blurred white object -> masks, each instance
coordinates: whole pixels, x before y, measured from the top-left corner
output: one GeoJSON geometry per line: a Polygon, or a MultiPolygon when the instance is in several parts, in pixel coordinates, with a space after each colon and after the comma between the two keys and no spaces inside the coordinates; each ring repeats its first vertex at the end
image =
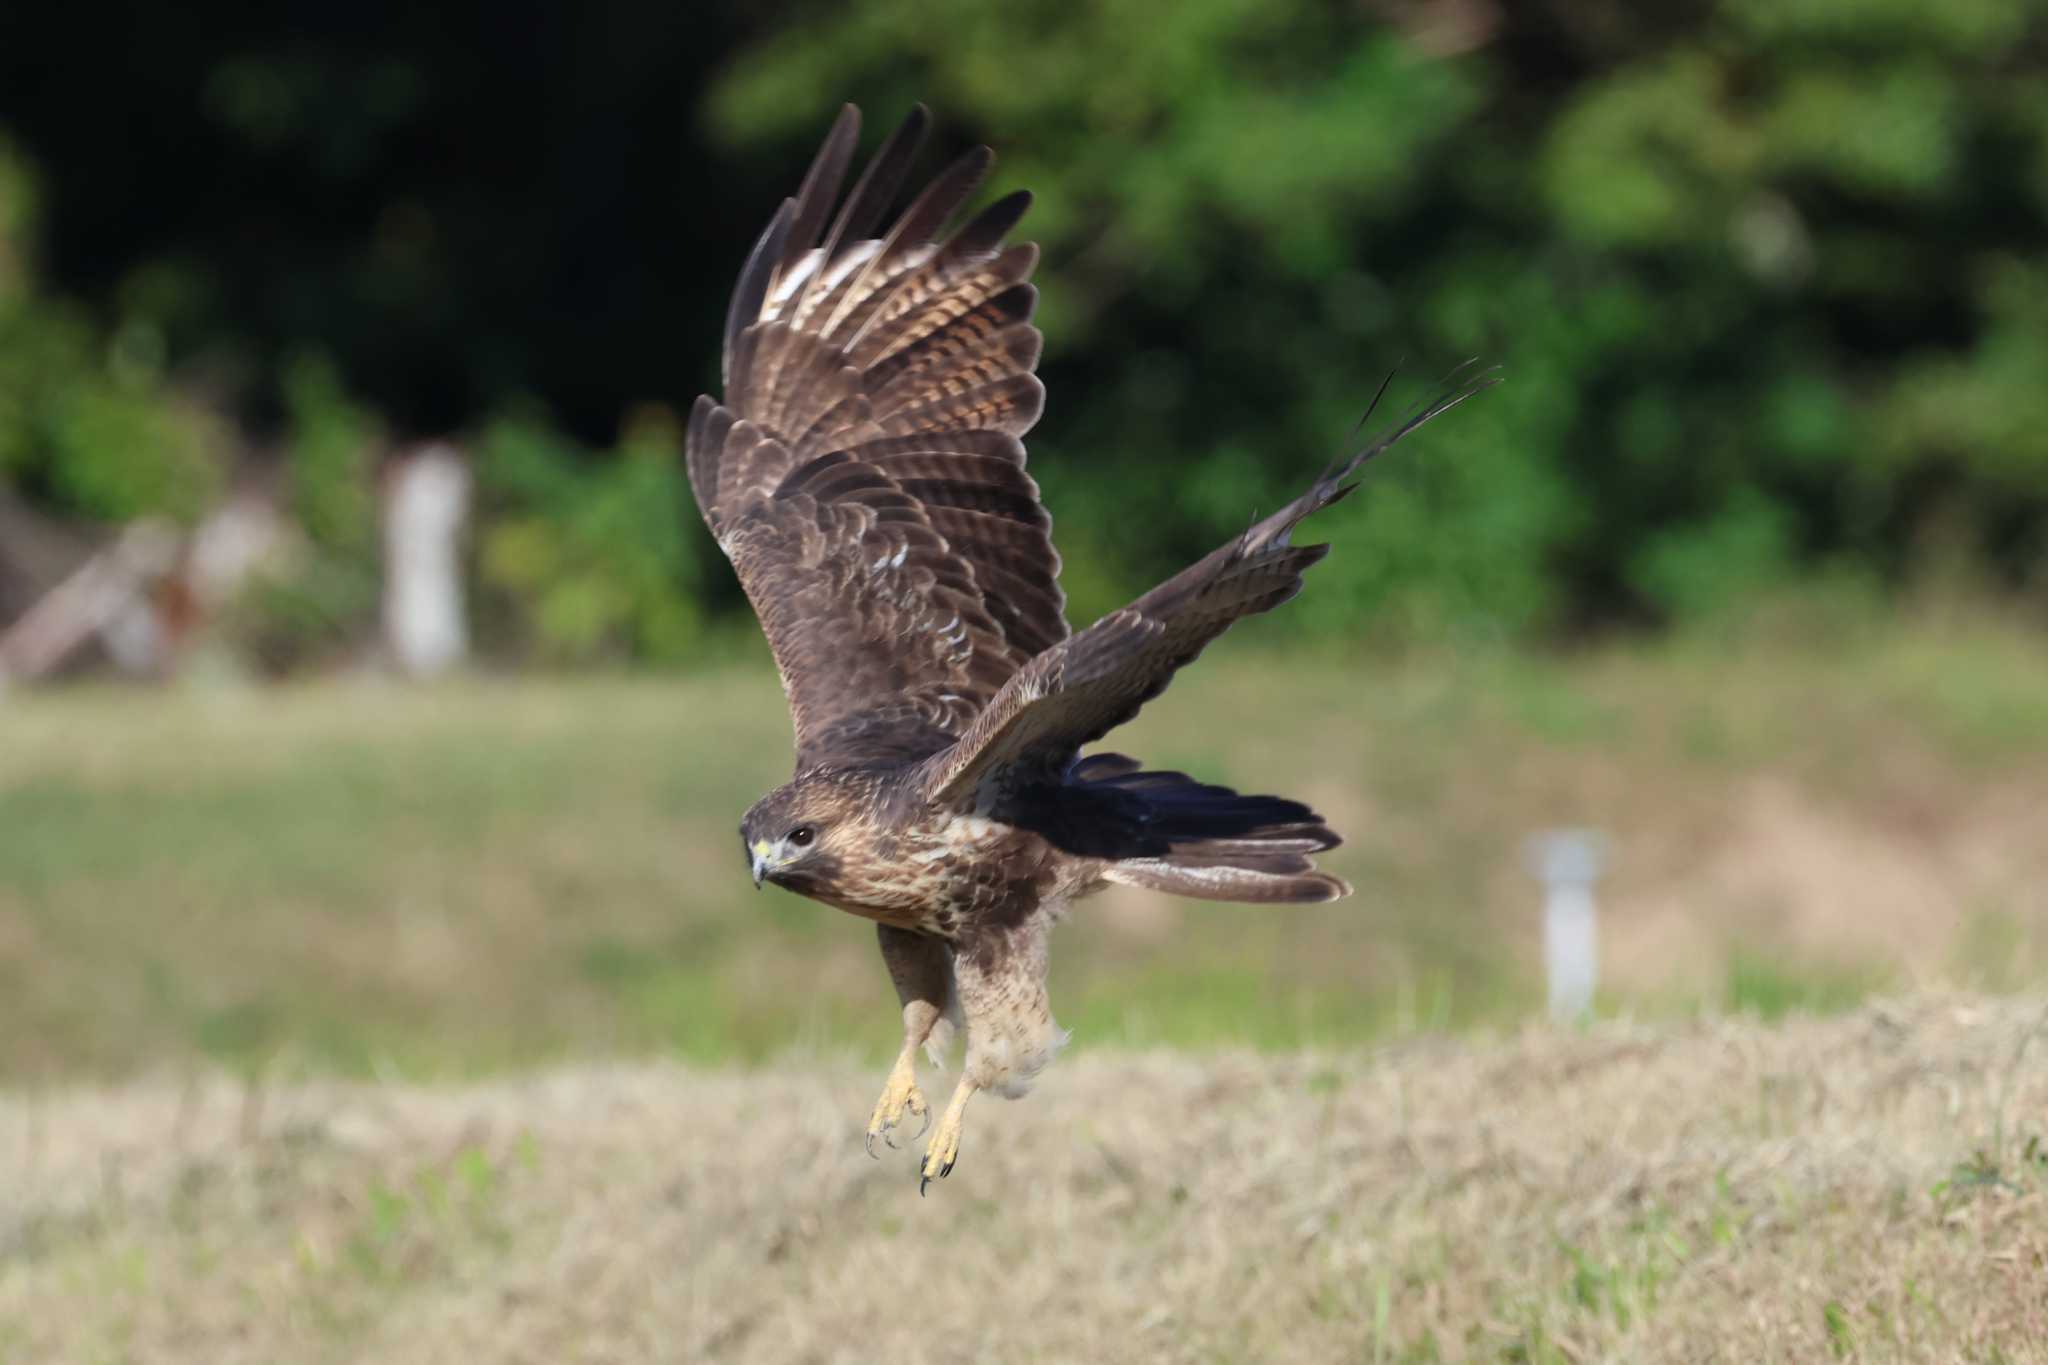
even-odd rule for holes
{"type": "Polygon", "coordinates": [[[131,676],[168,678],[178,671],[187,647],[252,574],[277,553],[285,534],[277,508],[266,495],[246,489],[229,497],[188,532],[154,519],[131,523],[61,580],[54,583],[13,623],[0,630],[0,678],[38,679],[55,671],[96,636],[115,667],[131,676]]]}
{"type": "MultiPolygon", "coordinates": [[[[170,526],[154,521],[130,523],[106,548],[93,555],[0,633],[0,678],[34,679],[56,669],[80,644],[139,609],[148,612],[150,588],[173,569],[183,548],[180,536],[170,526]]],[[[116,632],[110,642],[118,662],[126,665],[135,650],[145,651],[144,663],[158,655],[156,634],[146,641],[133,632],[116,632]]]]}
{"type": "Polygon", "coordinates": [[[268,497],[250,490],[235,494],[207,516],[195,530],[187,548],[186,577],[190,591],[203,611],[211,614],[227,604],[250,576],[276,556],[287,533],[276,504],[268,497]]]}
{"type": "Polygon", "coordinates": [[[1593,890],[1605,864],[1608,839],[1597,831],[1564,829],[1546,832],[1531,839],[1526,849],[1530,867],[1545,885],[1545,921],[1544,934],[1549,1010],[1553,1019],[1565,1020],[1582,1018],[1590,1012],[1597,983],[1598,958],[1596,909],[1593,890]]]}
{"type": "Polygon", "coordinates": [[[468,516],[471,480],[466,462],[448,445],[430,445],[397,460],[389,477],[385,516],[384,633],[391,657],[400,671],[415,677],[435,677],[462,662],[467,646],[459,555],[461,536],[468,516]]]}

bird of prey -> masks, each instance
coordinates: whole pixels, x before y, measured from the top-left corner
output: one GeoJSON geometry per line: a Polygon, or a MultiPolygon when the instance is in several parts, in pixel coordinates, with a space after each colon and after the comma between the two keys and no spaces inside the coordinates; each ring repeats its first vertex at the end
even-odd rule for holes
{"type": "Polygon", "coordinates": [[[687,471],[697,504],[763,624],[793,717],[795,775],[745,812],[740,835],[752,876],[876,922],[882,955],[902,1003],[902,1045],[866,1130],[871,1155],[908,1113],[931,1123],[913,1063],[921,1045],[935,1061],[964,1022],[965,1066],[922,1159],[919,1192],[954,1168],[966,1104],[980,1090],[1019,1097],[1064,1041],[1047,1001],[1047,932],[1073,901],[1112,883],[1229,902],[1324,902],[1350,890],[1310,860],[1340,840],[1305,804],[1204,783],[1115,754],[1080,752],[1129,719],[1232,622],[1289,600],[1328,546],[1292,544],[1296,523],[1347,494],[1357,466],[1493,380],[1468,371],[1283,506],[1193,565],[1077,634],[1069,631],[1050,527],[1020,441],[1042,412],[1033,244],[1004,244],[1030,202],[1024,191],[1000,199],[948,230],[994,160],[986,147],[967,152],[883,226],[928,124],[915,108],[840,199],[858,137],[858,111],[842,110],[797,191],[773,217],[742,268],[724,327],[723,400],[699,397],[687,428],[687,471]]]}

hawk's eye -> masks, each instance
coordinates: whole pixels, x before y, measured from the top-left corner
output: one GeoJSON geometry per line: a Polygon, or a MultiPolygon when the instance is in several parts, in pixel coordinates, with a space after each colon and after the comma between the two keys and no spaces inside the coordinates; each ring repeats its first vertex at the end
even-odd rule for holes
{"type": "Polygon", "coordinates": [[[807,825],[801,825],[791,830],[786,837],[787,842],[794,847],[807,847],[814,841],[816,834],[815,826],[807,825]]]}

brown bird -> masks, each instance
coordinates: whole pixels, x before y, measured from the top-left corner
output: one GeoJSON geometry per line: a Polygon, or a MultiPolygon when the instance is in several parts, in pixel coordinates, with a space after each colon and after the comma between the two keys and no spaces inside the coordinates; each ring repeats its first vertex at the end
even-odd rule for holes
{"type": "Polygon", "coordinates": [[[1114,883],[1227,902],[1322,902],[1350,891],[1310,860],[1340,840],[1305,804],[1201,783],[1115,754],[1079,752],[1131,717],[1232,622],[1289,600],[1328,546],[1290,543],[1297,522],[1351,492],[1350,474],[1406,434],[1494,381],[1466,371],[1382,436],[1326,471],[1305,493],[1195,564],[1077,634],[1070,633],[1049,524],[1020,442],[1042,411],[1033,244],[1003,244],[1030,201],[1014,192],[946,231],[994,160],[980,147],[945,169],[877,236],[929,123],[921,107],[885,142],[834,213],[859,133],[858,112],[843,110],[796,193],[775,215],[742,268],[724,330],[724,402],[700,396],[688,428],[687,469],[697,503],[763,623],[794,719],[795,775],[746,811],[740,833],[752,876],[875,921],[883,957],[902,1002],[903,1044],[866,1130],[869,1153],[908,1113],[930,1120],[913,1064],[920,1045],[937,1061],[964,1019],[965,1067],[922,1161],[919,1191],[954,1168],[966,1103],[982,1089],[1018,1098],[1065,1040],[1046,996],[1047,932],[1074,900],[1114,883]]]}

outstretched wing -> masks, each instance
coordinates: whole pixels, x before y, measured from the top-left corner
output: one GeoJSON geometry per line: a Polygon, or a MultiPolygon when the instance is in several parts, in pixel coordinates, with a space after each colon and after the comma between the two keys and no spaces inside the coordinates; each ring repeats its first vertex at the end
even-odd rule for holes
{"type": "Polygon", "coordinates": [[[1300,520],[1344,497],[1358,485],[1345,482],[1357,468],[1426,422],[1497,381],[1490,372],[1460,374],[1386,434],[1326,471],[1308,491],[1243,534],[1131,603],[1031,661],[1007,683],[958,743],[925,761],[924,792],[937,805],[959,809],[999,803],[1006,788],[1062,779],[1081,747],[1129,720],[1212,640],[1240,618],[1272,609],[1300,591],[1303,572],[1327,553],[1328,545],[1294,546],[1290,536],[1300,520]]]}
{"type": "Polygon", "coordinates": [[[734,293],[724,337],[724,403],[700,397],[688,425],[687,469],[698,504],[760,617],[791,705],[800,767],[816,762],[922,757],[954,741],[1018,667],[1068,636],[1049,525],[1019,439],[1041,414],[1044,389],[1033,374],[1042,340],[1033,324],[1035,245],[1002,245],[1030,201],[1022,191],[998,200],[948,236],[944,229],[986,174],[993,156],[979,147],[938,176],[881,236],[872,235],[905,176],[929,121],[918,107],[880,150],[833,215],[858,134],[858,111],[845,108],[793,199],[786,201],[752,251],[734,293]]]}

